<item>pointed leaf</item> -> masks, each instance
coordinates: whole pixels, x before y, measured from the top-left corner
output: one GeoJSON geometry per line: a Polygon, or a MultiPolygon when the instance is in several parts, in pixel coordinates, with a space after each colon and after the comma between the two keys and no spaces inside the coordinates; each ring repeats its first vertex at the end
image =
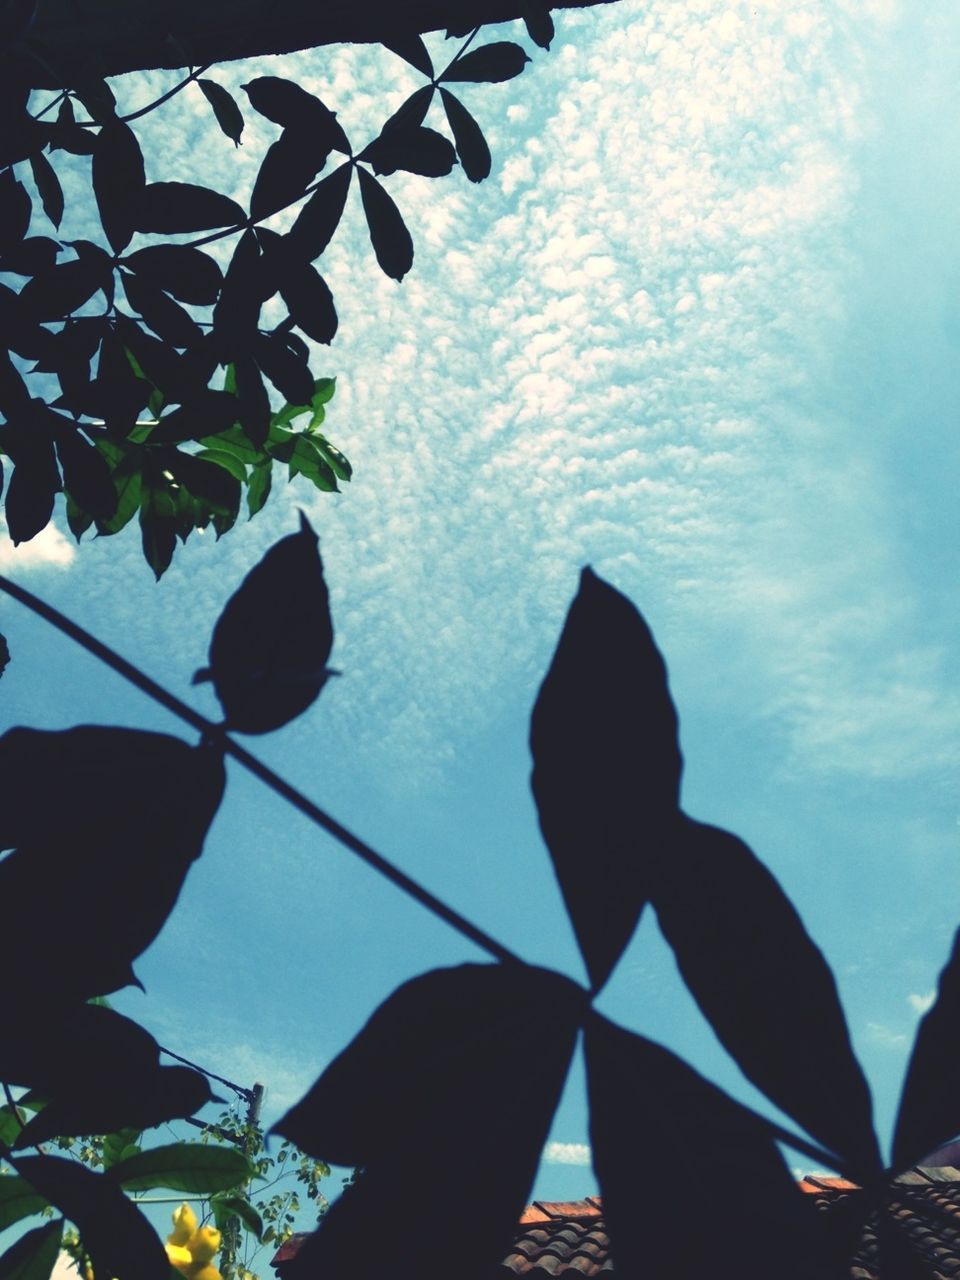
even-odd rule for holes
{"type": "Polygon", "coordinates": [[[420,126],[397,125],[385,131],[364,149],[359,158],[370,163],[377,175],[388,175],[401,170],[429,177],[443,176],[450,173],[456,161],[456,153],[450,142],[436,131],[420,126]]]}
{"type": "Polygon", "coordinates": [[[0,1231],[25,1217],[41,1212],[49,1202],[23,1179],[11,1174],[0,1178],[0,1231]]]}
{"type": "MultiPolygon", "coordinates": [[[[338,329],[338,319],[332,294],[325,281],[311,264],[304,262],[296,269],[285,273],[280,282],[280,292],[292,318],[303,333],[318,343],[330,344],[338,329]]],[[[289,399],[292,388],[289,384],[287,388],[277,387],[289,399]]],[[[301,385],[301,389],[305,389],[307,378],[301,385]]],[[[265,365],[264,370],[274,379],[265,365]]]]}
{"type": "Polygon", "coordinates": [[[0,253],[5,253],[27,235],[31,219],[32,203],[26,188],[18,181],[12,168],[8,168],[0,171],[0,253]]]}
{"type": "Polygon", "coordinates": [[[37,152],[30,160],[32,174],[41,202],[45,214],[55,228],[59,228],[64,212],[64,198],[61,184],[54,168],[42,152],[37,152]]]}
{"type": "Polygon", "coordinates": [[[588,1024],[585,1039],[589,1091],[591,1144],[616,1275],[694,1280],[704,1276],[736,1277],[740,1280],[770,1280],[770,1258],[777,1258],[776,1275],[787,1280],[840,1280],[840,1272],[828,1267],[820,1217],[797,1186],[764,1122],[709,1083],[668,1051],[595,1015],[588,1024]],[[698,1169],[714,1171],[706,1193],[691,1198],[679,1192],[688,1181],[692,1161],[698,1169]]]}
{"type": "Polygon", "coordinates": [[[957,932],[950,957],[940,976],[936,1001],[920,1022],[902,1090],[893,1143],[892,1162],[897,1170],[918,1162],[960,1131],[960,1109],[954,1087],[954,1066],[960,1046],[960,931],[957,932]]]}
{"type": "Polygon", "coordinates": [[[143,155],[133,129],[115,117],[103,125],[98,136],[92,160],[92,183],[102,225],[107,238],[116,253],[120,253],[129,243],[140,215],[146,184],[143,155]]]}
{"type": "Polygon", "coordinates": [[[530,39],[541,48],[548,50],[555,34],[555,29],[549,6],[536,0],[520,0],[520,14],[524,21],[530,39]]]}
{"type": "Polygon", "coordinates": [[[223,282],[223,273],[214,259],[197,249],[183,245],[157,245],[136,251],[123,259],[123,264],[142,278],[170,293],[184,303],[199,305],[212,305],[217,301],[223,282]]]}
{"type": "Polygon", "coordinates": [[[265,294],[263,269],[259,242],[254,232],[249,229],[238,239],[213,316],[214,337],[221,360],[234,361],[237,356],[251,351],[256,340],[260,313],[265,294]]]}
{"type": "Polygon", "coordinates": [[[47,237],[39,236],[32,236],[21,241],[8,252],[4,254],[0,263],[0,270],[28,276],[36,275],[56,265],[56,258],[62,247],[59,243],[47,237]]]}
{"type": "Polygon", "coordinates": [[[104,124],[116,117],[116,100],[110,87],[105,79],[89,76],[74,84],[72,92],[96,123],[104,124]]]}
{"type": "Polygon", "coordinates": [[[670,697],[664,662],[642,617],[626,598],[585,568],[548,673],[538,695],[531,722],[532,784],[541,826],[594,989],[602,987],[630,939],[650,890],[645,852],[657,853],[662,831],[676,819],[681,765],[675,709],[670,697]]]}
{"type": "Polygon", "coordinates": [[[210,671],[229,729],[260,734],[282,726],[306,710],[317,698],[330,674],[326,666],[334,640],[327,591],[315,533],[301,514],[301,530],[274,545],[248,575],[226,605],[214,629],[209,652],[210,671]]]}
{"type": "Polygon", "coordinates": [[[11,541],[16,545],[30,540],[45,528],[52,516],[56,493],[61,490],[60,474],[57,468],[52,442],[48,440],[30,438],[16,454],[15,467],[7,488],[5,502],[5,516],[11,541]]]}
{"type": "Polygon", "coordinates": [[[210,1203],[218,1228],[222,1231],[231,1216],[239,1217],[243,1224],[259,1241],[263,1235],[263,1225],[259,1214],[250,1202],[241,1195],[218,1195],[211,1198],[210,1203]]]}
{"type": "Polygon", "coordinates": [[[415,128],[422,125],[432,101],[436,89],[431,83],[415,91],[384,124],[381,129],[381,135],[386,134],[395,128],[415,128]]]}
{"type": "Polygon", "coordinates": [[[313,136],[318,146],[328,149],[337,149],[349,155],[350,149],[348,140],[336,118],[336,113],[329,110],[320,100],[293,81],[274,76],[264,76],[242,86],[255,110],[286,129],[290,128],[313,136]]]}
{"type": "Polygon", "coordinates": [[[426,974],[399,988],[376,1012],[351,1045],[327,1069],[307,1095],[276,1128],[315,1158],[363,1165],[363,1177],[325,1215],[322,1229],[296,1254],[291,1276],[348,1275],[364,1280],[391,1274],[396,1258],[417,1257],[417,1274],[425,1280],[448,1280],[453,1256],[458,1277],[475,1280],[491,1275],[507,1249],[528,1196],[573,1051],[579,1022],[586,1008],[584,993],[560,975],[524,966],[468,965],[426,974]],[[431,1248],[422,1250],[422,1223],[395,1189],[401,1184],[415,1186],[431,1207],[431,1248]],[[470,1236],[465,1249],[462,1205],[470,1205],[470,1236]]]}
{"type": "Polygon", "coordinates": [[[352,165],[344,164],[323,180],[303,207],[286,238],[300,257],[311,262],[322,254],[331,240],[343,214],[352,172],[352,165]]]}
{"type": "Polygon", "coordinates": [[[402,33],[396,32],[386,39],[381,40],[382,45],[401,58],[430,79],[434,79],[434,67],[429,53],[421,36],[416,33],[402,33]]]}
{"type": "MultiPolygon", "coordinates": [[[[261,369],[287,401],[299,404],[310,400],[314,389],[314,381],[308,365],[291,351],[279,334],[261,336],[254,352],[261,369]]],[[[309,323],[317,319],[317,305],[309,295],[311,291],[309,286],[290,291],[290,300],[285,294],[284,299],[291,308],[291,316],[300,323],[291,305],[291,300],[296,301],[298,311],[305,313],[309,323]]],[[[300,270],[316,274],[311,266],[306,265],[300,270]]]]}
{"type": "Polygon", "coordinates": [[[251,217],[255,220],[262,219],[294,202],[304,194],[326,162],[330,148],[320,149],[313,136],[300,130],[288,129],[268,149],[262,161],[252,193],[250,204],[251,217]]]}
{"type": "Polygon", "coordinates": [[[22,1175],[77,1226],[96,1275],[113,1277],[117,1280],[169,1280],[170,1270],[165,1252],[155,1232],[147,1220],[116,1184],[73,1161],[51,1156],[22,1157],[17,1163],[22,1175]]]}
{"type": "Polygon", "coordinates": [[[142,1151],[114,1165],[107,1176],[129,1191],[140,1191],[163,1187],[190,1195],[207,1195],[232,1189],[254,1177],[254,1170],[246,1156],[237,1150],[200,1143],[179,1142],[142,1151]]]}
{"type": "Polygon", "coordinates": [[[457,154],[466,175],[471,182],[480,182],[490,175],[492,161],[489,148],[477,122],[457,98],[445,89],[441,89],[442,100],[455,142],[457,154]]]}
{"type": "Polygon", "coordinates": [[[247,499],[249,517],[253,516],[262,510],[269,497],[272,485],[272,461],[258,464],[251,468],[249,477],[247,499]]]}
{"type": "Polygon", "coordinates": [[[153,941],[175,904],[191,862],[200,854],[206,830],[219,804],[224,784],[222,760],[213,748],[192,748],[175,737],[123,729],[86,726],[57,733],[15,728],[0,738],[0,848],[15,848],[0,864],[0,901],[30,903],[32,909],[9,916],[5,923],[6,946],[26,960],[18,974],[18,1000],[51,990],[80,1000],[114,990],[130,981],[130,963],[153,941]],[[81,917],[98,918],[105,902],[123,903],[123,910],[111,913],[109,927],[87,932],[83,947],[76,946],[76,920],[81,917]],[[132,832],[136,832],[137,858],[129,857],[132,832]],[[43,935],[38,937],[36,921],[42,913],[43,935]]]}
{"type": "Polygon", "coordinates": [[[412,239],[394,202],[383,186],[364,169],[358,166],[357,170],[362,201],[371,240],[379,265],[386,274],[399,282],[412,266],[414,253],[412,239]]]}
{"type": "Polygon", "coordinates": [[[99,290],[106,288],[110,281],[109,259],[105,269],[103,263],[93,258],[78,259],[56,265],[27,282],[20,294],[21,307],[31,319],[43,321],[64,319],[83,305],[99,290]]]}
{"type": "Polygon", "coordinates": [[[149,279],[123,272],[119,272],[129,304],[158,336],[172,347],[182,349],[199,341],[204,334],[189,313],[149,279]]]}
{"type": "Polygon", "coordinates": [[[196,82],[213,110],[217,122],[223,133],[239,147],[244,125],[243,116],[235,100],[228,90],[218,83],[209,79],[201,78],[196,82]]]}
{"type": "Polygon", "coordinates": [[[146,184],[136,230],[165,234],[186,233],[242,225],[246,220],[246,215],[241,207],[230,198],[198,185],[178,182],[161,182],[146,184]]]}
{"type": "MultiPolygon", "coordinates": [[[[0,677],[10,662],[10,650],[5,636],[0,632],[0,677]]],[[[2,467],[0,467],[0,491],[2,491],[2,467]]],[[[0,1137],[0,1141],[4,1140],[0,1137]]]]}
{"type": "Polygon", "coordinates": [[[201,440],[225,430],[238,420],[239,404],[235,395],[207,388],[191,398],[189,402],[161,417],[150,435],[150,444],[173,444],[193,440],[201,440]]]}
{"type": "Polygon", "coordinates": [[[673,948],[682,977],[722,1043],[757,1087],[842,1160],[847,1175],[864,1182],[883,1168],[873,1130],[870,1092],[853,1052],[832,973],[775,879],[744,843],[728,833],[685,818],[664,841],[652,897],[664,935],[673,948]]]}
{"type": "Polygon", "coordinates": [[[116,514],[117,496],[109,468],[102,454],[77,431],[74,424],[64,420],[65,425],[56,438],[56,447],[63,473],[64,488],[77,505],[96,519],[108,520],[116,514]]]}
{"type": "Polygon", "coordinates": [[[225,468],[201,457],[180,452],[171,452],[164,460],[176,483],[187,489],[191,495],[202,500],[212,511],[225,514],[238,509],[240,498],[240,481],[225,468]]]}
{"type": "Polygon", "coordinates": [[[62,1241],[63,1222],[56,1221],[31,1230],[7,1250],[0,1259],[0,1280],[50,1280],[59,1255],[62,1241]]]}
{"type": "Polygon", "coordinates": [[[502,82],[513,78],[520,74],[530,59],[520,46],[512,42],[495,42],[465,53],[440,77],[445,82],[502,82]]]}
{"type": "Polygon", "coordinates": [[[259,369],[253,358],[245,356],[236,360],[235,365],[239,411],[239,420],[245,435],[258,450],[262,448],[267,438],[270,426],[271,413],[269,397],[259,369]]]}
{"type": "Polygon", "coordinates": [[[139,520],[143,553],[158,582],[172,561],[178,532],[179,496],[165,477],[153,475],[147,483],[146,477],[142,488],[141,505],[139,520]]]}

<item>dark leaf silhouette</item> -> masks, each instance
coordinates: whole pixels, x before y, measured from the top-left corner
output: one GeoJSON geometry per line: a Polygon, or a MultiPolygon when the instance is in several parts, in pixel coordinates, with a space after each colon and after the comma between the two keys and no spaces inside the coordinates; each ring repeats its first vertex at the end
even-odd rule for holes
{"type": "MultiPolygon", "coordinates": [[[[314,381],[307,362],[292,352],[280,335],[262,335],[257,344],[255,354],[258,363],[263,372],[288,402],[295,405],[308,403],[314,392],[314,381]]],[[[311,301],[306,294],[300,294],[306,304],[311,301]]],[[[294,320],[298,317],[291,310],[294,320]]]]}
{"type": "Polygon", "coordinates": [[[450,173],[456,161],[455,149],[447,139],[435,131],[422,126],[398,125],[385,131],[364,149],[359,158],[370,163],[376,174],[388,175],[401,170],[429,177],[443,176],[450,173]]]}
{"type": "Polygon", "coordinates": [[[555,34],[555,28],[548,4],[541,3],[536,0],[521,0],[520,9],[530,39],[541,48],[548,50],[555,34]]]}
{"type": "Polygon", "coordinates": [[[18,1240],[0,1257],[0,1280],[49,1280],[61,1249],[63,1226],[62,1221],[55,1221],[33,1229],[18,1240]]]}
{"type": "Polygon", "coordinates": [[[0,172],[0,253],[4,253],[25,237],[29,228],[32,212],[32,203],[30,197],[22,183],[18,181],[12,168],[8,168],[0,172]]]}
{"type": "Polygon", "coordinates": [[[108,82],[104,79],[90,76],[74,84],[72,92],[96,123],[105,124],[116,117],[116,101],[108,82]]]}
{"type": "Polygon", "coordinates": [[[594,988],[601,988],[631,937],[649,892],[649,857],[658,855],[664,835],[676,821],[682,760],[677,740],[677,716],[670,696],[664,662],[643,619],[629,600],[585,568],[549,671],[539,693],[531,720],[532,784],[542,829],[594,988]]]}
{"type": "Polygon", "coordinates": [[[116,253],[122,252],[130,242],[140,214],[146,184],[143,156],[134,132],[128,125],[117,119],[112,119],[101,128],[92,158],[92,183],[102,226],[109,242],[116,253]]]}
{"type": "MultiPolygon", "coordinates": [[[[317,342],[329,344],[335,335],[338,327],[338,319],[331,291],[322,277],[310,263],[302,263],[285,272],[281,278],[280,291],[291,317],[304,334],[317,342]]],[[[274,382],[291,403],[300,403],[302,396],[294,397],[288,392],[295,387],[282,388],[274,382]]],[[[301,391],[306,388],[306,380],[298,376],[298,385],[301,391]]],[[[263,371],[275,382],[266,364],[263,371]]],[[[304,368],[303,364],[297,364],[298,369],[304,368]]]]}
{"type": "Polygon", "coordinates": [[[254,231],[247,229],[237,242],[213,316],[213,334],[222,360],[234,360],[238,354],[250,352],[256,340],[260,312],[264,299],[264,282],[259,243],[254,231]]]}
{"type": "Polygon", "coordinates": [[[205,389],[193,396],[188,404],[163,415],[151,434],[151,444],[172,444],[201,439],[227,429],[237,420],[239,409],[238,399],[233,394],[212,389],[205,389]]]}
{"type": "Polygon", "coordinates": [[[399,282],[412,266],[414,253],[412,238],[395,203],[381,184],[364,169],[358,166],[357,170],[362,202],[372,244],[380,267],[389,276],[399,282]]]}
{"type": "Polygon", "coordinates": [[[71,314],[92,298],[95,293],[108,287],[111,278],[108,258],[106,270],[101,260],[91,256],[77,258],[72,261],[56,265],[29,280],[20,294],[21,305],[25,315],[34,320],[59,320],[71,314]]]}
{"type": "Polygon", "coordinates": [[[385,47],[407,62],[431,80],[434,76],[434,67],[429,53],[421,36],[415,33],[402,33],[398,32],[392,34],[381,42],[385,47]]]}
{"type": "Polygon", "coordinates": [[[189,313],[169,296],[151,280],[122,271],[120,275],[129,304],[158,336],[175,348],[185,348],[196,342],[203,336],[202,331],[189,313]]]}
{"type": "Polygon", "coordinates": [[[136,230],[165,234],[186,233],[242,225],[247,218],[243,210],[233,199],[198,185],[179,182],[159,182],[147,184],[144,191],[136,230]]]}
{"type": "Polygon", "coordinates": [[[233,96],[220,83],[201,77],[197,83],[214,112],[216,120],[223,133],[239,146],[244,126],[243,116],[233,96]]]}
{"type": "Polygon", "coordinates": [[[117,495],[109,469],[103,455],[77,431],[74,424],[64,419],[62,429],[56,434],[56,448],[63,474],[63,488],[78,506],[98,520],[108,520],[116,513],[117,495]]]}
{"type": "Polygon", "coordinates": [[[95,148],[95,134],[76,123],[72,99],[66,98],[60,104],[57,119],[51,130],[51,150],[59,149],[75,155],[92,155],[95,148]]]}
{"type": "Polygon", "coordinates": [[[5,923],[6,944],[23,958],[16,995],[25,1007],[57,990],[64,999],[83,999],[117,989],[131,981],[130,963],[153,941],[173,907],[191,862],[200,854],[206,830],[220,802],[225,778],[221,758],[212,748],[195,748],[167,735],[96,726],[85,726],[58,733],[15,728],[0,738],[0,848],[15,848],[0,865],[0,900],[31,905],[29,909],[10,916],[5,923]],[[78,914],[95,918],[106,900],[118,904],[107,929],[92,931],[77,948],[75,925],[78,914]],[[131,832],[136,832],[137,857],[130,857],[131,832]],[[38,933],[36,920],[43,917],[43,931],[38,933]]]}
{"type": "Polygon", "coordinates": [[[476,183],[488,177],[491,170],[491,155],[485,139],[475,119],[457,98],[445,89],[441,89],[442,100],[455,142],[458,157],[468,179],[476,183]]]}
{"type": "Polygon", "coordinates": [[[105,1096],[125,1072],[140,1079],[159,1070],[159,1045],[144,1028],[105,1005],[86,1002],[59,1007],[47,1002],[28,1021],[29,1035],[8,1036],[0,1048],[0,1072],[6,1081],[28,1086],[46,1098],[69,1093],[81,1096],[91,1092],[105,1096]],[[64,1044],[83,1044],[83,1054],[63,1054],[64,1044]]]}
{"type": "Polygon", "coordinates": [[[224,514],[235,511],[239,508],[240,492],[240,481],[224,467],[203,458],[181,452],[171,451],[164,459],[165,466],[172,474],[176,482],[200,499],[212,510],[224,514]]]}
{"type": "MultiPolygon", "coordinates": [[[[0,1183],[0,1231],[13,1223],[39,1212],[48,1205],[46,1200],[21,1178],[11,1174],[5,1174],[0,1183]]],[[[9,1146],[9,1142],[19,1132],[20,1122],[8,1106],[3,1108],[3,1124],[4,1140],[9,1146]]]]}
{"type": "Polygon", "coordinates": [[[917,1161],[960,1132],[960,1117],[954,1073],[960,1041],[960,931],[958,931],[950,958],[940,975],[937,999],[920,1023],[902,1090],[893,1141],[892,1158],[894,1168],[901,1169],[917,1161]]]}
{"type": "Polygon", "coordinates": [[[872,1122],[870,1093],[853,1051],[831,971],[775,879],[743,842],[726,832],[686,819],[664,840],[651,895],[663,933],[674,950],[682,977],[718,1036],[746,1074],[773,1101],[840,1158],[849,1175],[862,1182],[877,1175],[882,1167],[872,1122]]]}
{"type": "Polygon", "coordinates": [[[251,197],[250,205],[251,217],[257,221],[290,204],[303,195],[325,164],[330,147],[320,148],[312,134],[300,130],[288,129],[269,147],[260,167],[251,197]]]}
{"type": "Polygon", "coordinates": [[[179,530],[178,516],[179,512],[178,497],[168,478],[153,468],[144,474],[142,482],[142,494],[139,520],[143,553],[158,581],[171,563],[179,530]]]}
{"type": "Polygon", "coordinates": [[[10,538],[15,545],[28,541],[44,529],[51,519],[56,494],[61,488],[60,475],[56,465],[53,446],[51,440],[29,430],[20,434],[14,446],[7,435],[0,436],[0,444],[14,462],[14,470],[7,488],[5,502],[5,514],[10,538]]]}
{"type": "Polygon", "coordinates": [[[47,237],[33,236],[20,241],[0,259],[0,270],[27,276],[32,276],[51,268],[56,264],[56,258],[62,248],[59,243],[47,237]]]}
{"type": "Polygon", "coordinates": [[[352,173],[352,165],[344,164],[323,180],[303,207],[286,238],[304,260],[313,261],[324,252],[340,222],[344,209],[352,173]]]}
{"type": "Polygon", "coordinates": [[[817,1213],[798,1189],[764,1123],[666,1050],[593,1014],[585,1034],[593,1163],[600,1183],[616,1275],[694,1280],[707,1275],[736,1277],[740,1280],[770,1280],[772,1258],[776,1258],[776,1275],[787,1280],[840,1280],[841,1270],[829,1268],[817,1213]],[[696,1152],[696,1168],[715,1172],[700,1194],[683,1194],[689,1184],[690,1152],[696,1152]]]}
{"type": "Polygon", "coordinates": [[[326,667],[334,637],[317,536],[301,513],[301,530],[277,542],[250,572],[224,608],[214,629],[209,652],[209,668],[196,673],[194,683],[211,678],[225,714],[227,727],[241,732],[259,733],[277,729],[305,711],[315,701],[331,673],[326,667]]]}
{"type": "MultiPolygon", "coordinates": [[[[10,661],[10,650],[5,636],[0,632],[0,677],[10,661]]],[[[0,475],[0,487],[2,487],[2,475],[0,475]]]]}
{"type": "Polygon", "coordinates": [[[158,245],[145,248],[128,255],[122,261],[124,266],[184,302],[197,305],[210,305],[216,302],[223,283],[223,273],[215,260],[198,249],[182,245],[158,245]]]}
{"type": "Polygon", "coordinates": [[[139,413],[147,404],[150,394],[150,384],[138,376],[130,362],[126,347],[116,330],[109,330],[101,341],[96,377],[90,385],[82,407],[85,413],[104,419],[108,432],[124,439],[136,423],[139,413]]]}
{"type": "Polygon", "coordinates": [[[440,78],[445,82],[502,82],[513,78],[520,74],[530,59],[520,46],[512,42],[495,42],[465,53],[440,78]]]}
{"type": "Polygon", "coordinates": [[[8,421],[27,410],[31,403],[31,397],[21,374],[5,351],[0,351],[0,410],[8,421]]]}
{"type": "Polygon", "coordinates": [[[274,76],[264,76],[242,86],[255,110],[285,129],[289,128],[314,138],[315,144],[325,150],[336,149],[349,154],[349,143],[334,113],[317,98],[295,82],[274,76]]]}
{"type": "Polygon", "coordinates": [[[156,1232],[119,1186],[105,1176],[93,1172],[74,1161],[52,1156],[21,1157],[17,1162],[21,1175],[77,1226],[96,1275],[113,1277],[117,1280],[170,1280],[170,1266],[156,1232]]]}
{"type": "Polygon", "coordinates": [[[584,993],[562,976],[526,966],[467,965],[426,974],[400,987],[374,1014],[363,1030],[276,1128],[314,1157],[364,1166],[361,1180],[326,1214],[322,1228],[299,1253],[290,1272],[295,1278],[347,1274],[365,1280],[390,1274],[397,1257],[417,1258],[417,1274],[425,1280],[448,1280],[452,1256],[457,1258],[456,1274],[470,1280],[488,1276],[505,1253],[527,1198],[568,1067],[586,1002],[584,993]],[[422,1249],[422,1223],[396,1191],[398,1185],[414,1185],[431,1207],[430,1250],[422,1249]],[[464,1247],[462,1205],[470,1205],[469,1248],[464,1247]]]}
{"type": "Polygon", "coordinates": [[[422,87],[414,92],[383,125],[381,129],[381,134],[385,134],[396,128],[415,128],[422,124],[433,98],[435,87],[431,84],[422,87]]]}
{"type": "Polygon", "coordinates": [[[263,448],[270,429],[271,411],[268,393],[259,368],[252,356],[243,356],[235,361],[235,374],[239,412],[239,421],[247,438],[259,450],[263,448]]]}
{"type": "Polygon", "coordinates": [[[64,204],[63,199],[63,189],[60,185],[60,180],[56,175],[56,171],[42,151],[38,151],[29,163],[41,204],[47,217],[58,228],[63,217],[64,204]]]}
{"type": "MultiPolygon", "coordinates": [[[[164,404],[171,401],[182,403],[189,400],[200,391],[190,366],[178,352],[172,342],[168,343],[148,333],[129,317],[117,309],[116,314],[117,330],[126,349],[136,362],[135,374],[139,370],[147,381],[151,383],[156,391],[162,393],[164,404]]],[[[152,399],[149,411],[154,412],[152,399]]]]}

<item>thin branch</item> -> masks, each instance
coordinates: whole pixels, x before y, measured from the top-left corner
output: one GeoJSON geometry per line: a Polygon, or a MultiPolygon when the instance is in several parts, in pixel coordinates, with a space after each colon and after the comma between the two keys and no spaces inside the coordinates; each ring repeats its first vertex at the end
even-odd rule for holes
{"type": "Polygon", "coordinates": [[[198,1071],[207,1077],[224,1085],[248,1102],[252,1100],[254,1096],[253,1091],[231,1081],[162,1046],[158,1045],[160,1052],[198,1071]]]}
{"type": "Polygon", "coordinates": [[[373,849],[226,734],[222,726],[209,721],[70,619],[20,586],[0,575],[0,589],[61,631],[149,696],[211,740],[274,791],[395,885],[497,960],[505,963],[521,965],[524,961],[426,889],[373,849]]]}
{"type": "Polygon", "coordinates": [[[167,92],[148,105],[128,115],[121,117],[122,122],[129,122],[141,117],[173,97],[211,68],[215,64],[209,63],[193,71],[183,80],[167,92]]]}

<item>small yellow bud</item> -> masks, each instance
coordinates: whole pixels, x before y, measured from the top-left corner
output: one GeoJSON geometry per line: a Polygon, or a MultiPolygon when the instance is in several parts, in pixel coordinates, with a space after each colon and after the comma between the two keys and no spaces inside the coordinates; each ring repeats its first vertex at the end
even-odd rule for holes
{"type": "Polygon", "coordinates": [[[194,1231],[186,1245],[194,1263],[209,1263],[221,1246],[221,1232],[214,1227],[204,1226],[194,1231]]]}
{"type": "Polygon", "coordinates": [[[171,1265],[184,1274],[188,1274],[190,1269],[193,1265],[194,1261],[188,1249],[184,1246],[167,1243],[165,1247],[167,1256],[171,1265]]]}
{"type": "Polygon", "coordinates": [[[167,1238],[169,1244],[176,1246],[185,1246],[197,1228],[197,1217],[189,1204],[184,1203],[172,1215],[174,1230],[167,1238]]]}

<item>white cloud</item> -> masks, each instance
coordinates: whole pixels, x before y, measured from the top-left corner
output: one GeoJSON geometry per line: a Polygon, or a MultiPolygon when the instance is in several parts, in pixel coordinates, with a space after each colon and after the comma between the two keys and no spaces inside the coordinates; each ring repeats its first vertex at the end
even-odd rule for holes
{"type": "Polygon", "coordinates": [[[907,1035],[895,1031],[886,1024],[871,1021],[867,1023],[866,1029],[871,1042],[878,1048],[900,1052],[905,1049],[909,1042],[907,1035]]]}
{"type": "Polygon", "coordinates": [[[591,1150],[587,1144],[550,1141],[544,1149],[543,1160],[549,1164],[558,1164],[589,1167],[592,1161],[591,1150]]]}
{"type": "Polygon", "coordinates": [[[0,519],[0,571],[10,573],[48,567],[63,569],[72,564],[77,554],[75,545],[64,536],[54,524],[49,525],[33,539],[15,546],[7,534],[5,523],[0,519]]]}
{"type": "Polygon", "coordinates": [[[907,996],[908,1002],[912,1009],[919,1015],[924,1015],[931,1009],[936,1000],[936,990],[931,990],[930,992],[923,994],[912,993],[907,996]]]}

